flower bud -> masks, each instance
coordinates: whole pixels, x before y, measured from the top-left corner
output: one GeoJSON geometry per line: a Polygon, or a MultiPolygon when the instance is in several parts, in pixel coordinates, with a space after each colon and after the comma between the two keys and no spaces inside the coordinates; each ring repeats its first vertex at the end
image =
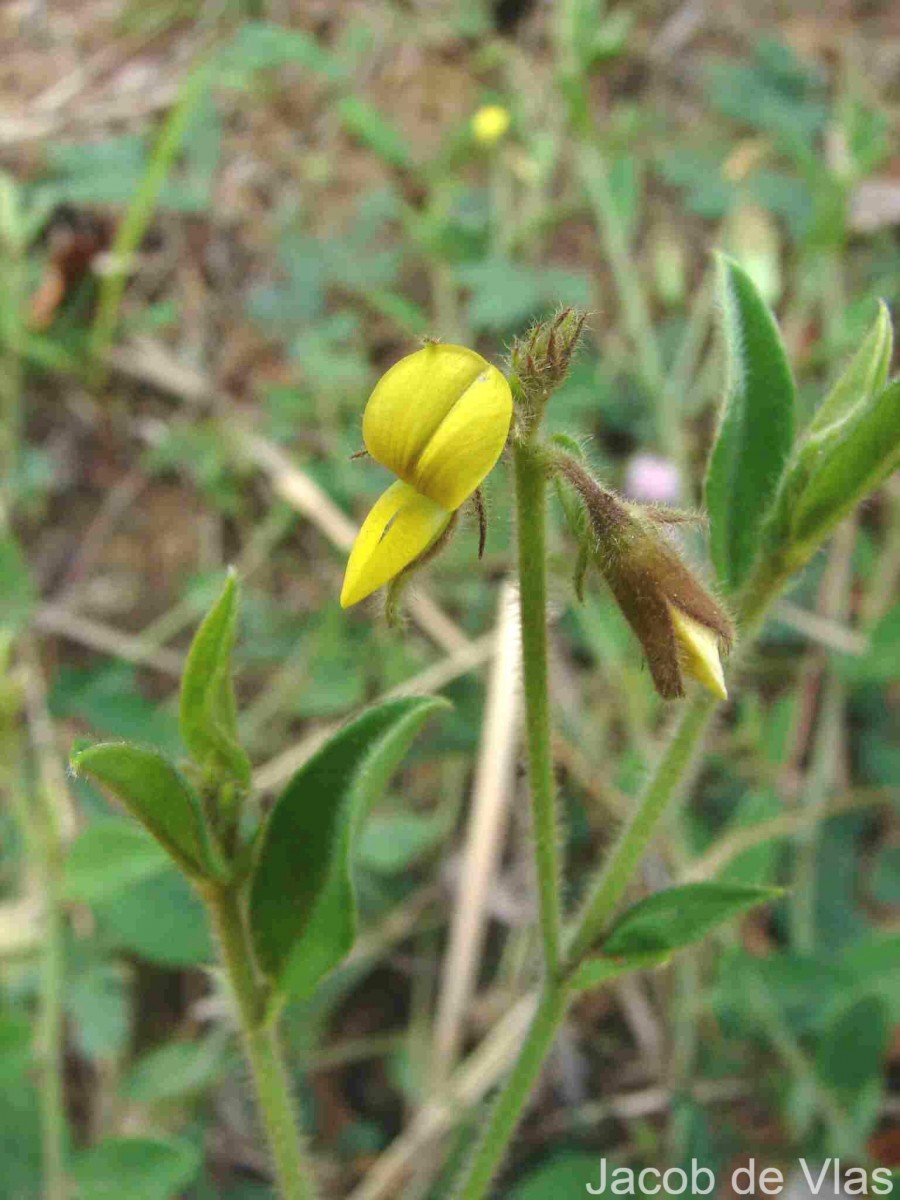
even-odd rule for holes
{"type": "Polygon", "coordinates": [[[551,394],[565,379],[582,334],[588,314],[575,308],[564,308],[549,320],[536,323],[525,338],[515,338],[510,355],[511,369],[517,379],[526,408],[532,410],[536,404],[544,404],[551,394]]]}
{"type": "Polygon", "coordinates": [[[720,699],[728,698],[719,654],[729,652],[734,639],[734,627],[729,617],[690,570],[661,531],[665,510],[644,509],[629,503],[602,487],[579,462],[564,453],[553,459],[558,472],[582,499],[591,533],[593,559],[643,647],[655,687],[666,700],[684,696],[684,676],[693,677],[720,699]]]}

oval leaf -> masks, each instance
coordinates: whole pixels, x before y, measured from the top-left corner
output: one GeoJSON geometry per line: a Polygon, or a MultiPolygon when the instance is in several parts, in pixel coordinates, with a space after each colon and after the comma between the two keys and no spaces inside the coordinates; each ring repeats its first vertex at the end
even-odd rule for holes
{"type": "Polygon", "coordinates": [[[115,817],[95,821],[80,834],[70,848],[65,862],[62,885],[64,898],[89,904],[105,900],[170,867],[170,859],[157,841],[134,821],[115,817]]]}
{"type": "Polygon", "coordinates": [[[814,546],[823,540],[840,520],[900,466],[900,380],[896,380],[867,403],[857,406],[846,417],[811,438],[804,448],[800,464],[808,469],[808,476],[791,512],[791,539],[798,546],[814,546]]]}
{"type": "Polygon", "coordinates": [[[603,957],[614,957],[669,952],[700,940],[714,927],[757,905],[774,899],[782,894],[780,889],[710,882],[688,884],[663,890],[647,897],[626,911],[618,920],[602,946],[603,957]]]}
{"type": "Polygon", "coordinates": [[[229,1064],[228,1046],[218,1032],[198,1041],[178,1041],[164,1044],[146,1053],[132,1068],[122,1087],[122,1093],[128,1100],[141,1104],[160,1104],[206,1090],[222,1076],[229,1064]]]}
{"type": "Polygon", "coordinates": [[[747,273],[735,262],[723,256],[720,260],[720,289],[727,368],[726,385],[722,414],[706,477],[706,502],[710,519],[710,550],[721,584],[733,592],[747,576],[758,549],[760,527],[773,498],[794,439],[794,382],[776,323],[747,273]]]}
{"type": "Polygon", "coordinates": [[[668,951],[640,953],[616,958],[597,955],[588,957],[578,964],[567,980],[567,986],[576,991],[592,990],[604,985],[614,979],[635,971],[654,969],[667,963],[670,956],[668,951]]]}
{"type": "Polygon", "coordinates": [[[72,1170],[77,1200],[117,1200],[120,1196],[131,1200],[168,1200],[181,1193],[197,1176],[202,1164],[199,1150],[184,1140],[135,1137],[107,1138],[77,1155],[72,1170]]]}
{"type": "Polygon", "coordinates": [[[322,977],[342,960],[352,946],[356,928],[355,900],[350,871],[352,839],[359,820],[399,764],[425,720],[447,702],[437,698],[412,697],[386,702],[363,713],[329,740],[291,779],[272,811],[264,831],[251,885],[250,924],[258,961],[282,993],[297,997],[309,995],[322,977]]]}
{"type": "Polygon", "coordinates": [[[874,994],[856,999],[834,1014],[823,1031],[817,1054],[817,1073],[826,1086],[839,1094],[846,1103],[872,1082],[879,1079],[883,1074],[891,1029],[890,1015],[883,1000],[874,994]]]}
{"type": "Polygon", "coordinates": [[[879,300],[879,310],[876,320],[859,349],[828,395],[816,411],[809,427],[808,434],[816,434],[844,419],[854,408],[866,403],[883,389],[886,383],[893,350],[893,334],[889,311],[884,302],[879,300]]]}
{"type": "Polygon", "coordinates": [[[74,769],[89,776],[108,789],[154,836],[185,871],[196,876],[222,878],[224,873],[210,840],[200,801],[187,779],[165,757],[155,750],[126,743],[101,743],[74,754],[71,760],[74,769]]]}
{"type": "Polygon", "coordinates": [[[189,967],[210,964],[215,957],[209,924],[203,904],[183,873],[171,866],[164,872],[146,879],[106,901],[93,904],[94,911],[105,942],[148,961],[169,968],[189,967]]]}
{"type": "Polygon", "coordinates": [[[250,763],[238,740],[236,707],[231,674],[231,656],[235,638],[239,595],[236,574],[230,572],[221,596],[201,624],[193,640],[181,684],[180,717],[182,736],[190,752],[197,762],[217,775],[236,780],[244,785],[249,783],[251,771],[250,763]]]}

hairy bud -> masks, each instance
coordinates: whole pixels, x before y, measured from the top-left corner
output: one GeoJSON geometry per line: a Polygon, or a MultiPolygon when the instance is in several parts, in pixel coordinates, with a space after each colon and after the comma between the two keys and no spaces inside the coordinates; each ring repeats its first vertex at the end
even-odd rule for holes
{"type": "Polygon", "coordinates": [[[518,384],[517,395],[521,415],[527,428],[531,426],[552,393],[565,379],[581,338],[587,316],[586,312],[570,307],[560,310],[552,319],[536,323],[525,337],[515,339],[510,354],[510,368],[518,384]]]}
{"type": "Polygon", "coordinates": [[[660,530],[665,510],[644,508],[628,503],[600,485],[579,461],[562,452],[554,457],[554,466],[561,477],[574,489],[583,504],[591,537],[591,555],[643,648],[657,692],[667,700],[684,696],[684,676],[694,677],[722,700],[727,697],[719,654],[729,652],[736,634],[730,617],[699,581],[660,530]]]}

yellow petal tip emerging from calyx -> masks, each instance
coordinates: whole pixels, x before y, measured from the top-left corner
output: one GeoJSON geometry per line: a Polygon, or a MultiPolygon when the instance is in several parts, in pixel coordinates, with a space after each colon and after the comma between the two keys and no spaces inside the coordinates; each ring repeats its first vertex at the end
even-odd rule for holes
{"type": "Polygon", "coordinates": [[[681,656],[683,670],[699,682],[722,701],[728,699],[719,652],[719,639],[717,633],[670,604],[670,612],[681,656]]]}
{"type": "Polygon", "coordinates": [[[346,608],[363,600],[399,574],[434,543],[450,522],[452,514],[402,481],[397,481],[386,490],[371,509],[356,538],[347,565],[340,599],[341,607],[346,608]]]}

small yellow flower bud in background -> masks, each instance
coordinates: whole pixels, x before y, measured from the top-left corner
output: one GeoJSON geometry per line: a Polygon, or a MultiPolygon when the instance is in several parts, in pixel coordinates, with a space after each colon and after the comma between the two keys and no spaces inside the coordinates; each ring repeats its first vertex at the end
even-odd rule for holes
{"type": "Polygon", "coordinates": [[[486,147],[491,147],[503,138],[509,129],[511,122],[510,112],[504,107],[499,105],[485,105],[478,109],[472,118],[471,123],[472,134],[477,142],[486,147]]]}
{"type": "Polygon", "coordinates": [[[451,522],[454,513],[479,486],[496,463],[506,443],[512,415],[512,397],[509,384],[500,371],[475,352],[464,347],[434,343],[399,361],[381,378],[370,397],[363,418],[363,435],[368,454],[399,477],[370,510],[351,551],[340,599],[344,608],[358,602],[397,576],[436,544],[451,522]]]}

